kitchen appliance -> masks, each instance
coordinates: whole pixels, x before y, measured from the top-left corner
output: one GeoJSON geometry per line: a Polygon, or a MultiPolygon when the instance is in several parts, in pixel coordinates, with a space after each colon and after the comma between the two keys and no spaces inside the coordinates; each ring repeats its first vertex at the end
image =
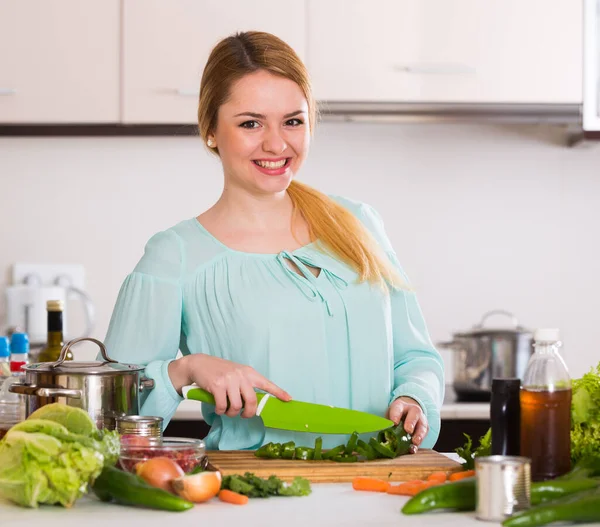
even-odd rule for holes
{"type": "Polygon", "coordinates": [[[85,323],[84,330],[80,336],[89,336],[93,330],[95,322],[95,309],[92,301],[86,292],[67,283],[63,283],[58,277],[53,285],[44,285],[39,278],[34,275],[29,275],[23,282],[6,288],[6,305],[7,327],[12,331],[18,330],[27,333],[32,347],[38,347],[46,343],[47,337],[47,315],[46,304],[48,300],[62,301],[64,306],[63,323],[63,331],[67,340],[74,339],[73,335],[69,333],[69,320],[73,318],[71,310],[72,304],[69,299],[79,299],[85,323]]]}
{"type": "Polygon", "coordinates": [[[104,344],[98,340],[84,337],[72,340],[63,347],[59,359],[52,363],[38,363],[25,366],[25,382],[11,385],[9,391],[27,396],[26,411],[28,416],[40,407],[52,403],[61,403],[85,410],[100,428],[116,429],[116,417],[140,414],[140,393],[154,387],[154,381],[143,377],[144,366],[120,363],[109,358],[104,344]],[[97,344],[100,348],[103,361],[64,361],[67,353],[73,345],[83,341],[89,341],[97,344]]]}
{"type": "Polygon", "coordinates": [[[408,481],[427,478],[431,473],[442,471],[448,474],[463,470],[461,464],[433,450],[421,449],[414,454],[400,456],[393,459],[379,459],[372,461],[349,463],[342,463],[327,461],[311,461],[280,459],[262,459],[255,456],[253,451],[207,451],[207,458],[213,468],[219,470],[223,476],[251,472],[262,479],[274,475],[285,481],[291,481],[297,476],[305,478],[313,483],[350,482],[357,476],[378,478],[387,481],[408,481]]]}
{"type": "MultiPolygon", "coordinates": [[[[261,417],[265,427],[301,432],[307,432],[327,434],[350,434],[354,432],[365,433],[380,431],[394,426],[393,421],[379,416],[360,411],[292,400],[288,402],[284,402],[269,394],[257,393],[258,406],[255,414],[261,417]]],[[[187,399],[202,401],[211,404],[215,404],[214,397],[208,392],[195,386],[187,386],[182,389],[183,396],[187,399]]]]}
{"type": "Polygon", "coordinates": [[[454,378],[453,387],[458,400],[490,400],[492,382],[493,378],[522,378],[533,350],[533,337],[531,331],[522,327],[515,316],[510,312],[503,310],[494,310],[484,314],[480,322],[470,330],[453,334],[453,341],[437,343],[438,347],[452,350],[454,354],[453,361],[454,378]],[[494,315],[501,315],[509,318],[511,324],[498,327],[486,327],[487,320],[494,315]]]}

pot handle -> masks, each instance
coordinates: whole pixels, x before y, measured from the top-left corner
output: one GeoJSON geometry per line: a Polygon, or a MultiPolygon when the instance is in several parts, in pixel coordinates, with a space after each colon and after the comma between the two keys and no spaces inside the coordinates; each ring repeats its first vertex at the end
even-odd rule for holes
{"type": "Polygon", "coordinates": [[[435,346],[443,349],[447,349],[455,351],[459,348],[459,346],[457,342],[453,340],[454,341],[442,342],[437,342],[435,346]]]}
{"type": "Polygon", "coordinates": [[[144,378],[141,381],[140,388],[140,392],[142,392],[146,390],[150,390],[154,388],[155,384],[154,379],[144,378]]]}
{"type": "Polygon", "coordinates": [[[480,323],[475,326],[475,328],[483,328],[485,323],[488,318],[494,315],[502,315],[506,316],[510,318],[512,323],[516,329],[522,329],[516,316],[510,312],[505,310],[498,309],[494,310],[488,312],[484,314],[480,323]]]}
{"type": "Polygon", "coordinates": [[[69,389],[58,387],[45,387],[32,384],[22,383],[15,383],[8,387],[10,392],[22,395],[29,395],[43,397],[66,397],[80,399],[82,395],[81,390],[69,389]]]}
{"type": "Polygon", "coordinates": [[[72,340],[66,343],[61,350],[60,356],[56,362],[51,363],[50,367],[53,368],[60,366],[65,361],[67,353],[73,345],[83,341],[89,341],[94,343],[98,345],[100,349],[102,357],[106,363],[118,363],[118,362],[108,357],[106,348],[104,344],[100,341],[94,338],[88,337],[81,337],[72,340]]]}

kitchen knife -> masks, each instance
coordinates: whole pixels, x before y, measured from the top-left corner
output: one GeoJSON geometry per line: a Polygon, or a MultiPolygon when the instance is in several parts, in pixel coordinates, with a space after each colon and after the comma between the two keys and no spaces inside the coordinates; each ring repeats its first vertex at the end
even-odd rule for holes
{"type": "MultiPolygon", "coordinates": [[[[261,417],[265,427],[292,431],[325,434],[351,434],[355,431],[360,434],[380,431],[394,426],[393,421],[376,415],[360,411],[292,400],[288,402],[284,402],[269,394],[257,393],[258,406],[255,414],[261,417]]],[[[215,405],[214,397],[208,392],[196,386],[185,386],[182,390],[185,399],[196,400],[215,405]]]]}

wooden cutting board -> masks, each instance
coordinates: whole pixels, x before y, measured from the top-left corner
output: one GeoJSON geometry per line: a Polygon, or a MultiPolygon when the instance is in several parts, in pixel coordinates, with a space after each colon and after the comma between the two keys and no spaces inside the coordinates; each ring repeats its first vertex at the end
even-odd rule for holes
{"type": "Polygon", "coordinates": [[[221,471],[222,475],[239,474],[251,472],[260,477],[266,478],[271,475],[275,475],[285,481],[290,481],[297,476],[303,477],[314,483],[337,482],[350,482],[355,476],[365,476],[378,478],[391,481],[407,481],[415,479],[423,479],[433,472],[443,471],[449,474],[463,469],[460,464],[439,453],[432,450],[419,450],[417,454],[401,456],[394,459],[385,459],[352,463],[343,463],[328,461],[309,461],[262,459],[255,457],[253,451],[208,451],[207,455],[210,463],[221,471]]]}

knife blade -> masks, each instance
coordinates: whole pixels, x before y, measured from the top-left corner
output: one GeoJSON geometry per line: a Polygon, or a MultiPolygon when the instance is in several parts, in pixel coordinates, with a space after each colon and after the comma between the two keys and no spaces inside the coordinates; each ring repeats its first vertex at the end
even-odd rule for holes
{"type": "MultiPolygon", "coordinates": [[[[269,394],[257,393],[258,404],[256,414],[262,418],[265,427],[292,431],[325,434],[352,434],[355,430],[358,434],[377,432],[394,426],[394,422],[388,419],[376,415],[361,411],[293,400],[288,402],[284,402],[269,394]]],[[[214,397],[208,392],[196,386],[186,386],[182,388],[183,398],[215,404],[214,397]]]]}

